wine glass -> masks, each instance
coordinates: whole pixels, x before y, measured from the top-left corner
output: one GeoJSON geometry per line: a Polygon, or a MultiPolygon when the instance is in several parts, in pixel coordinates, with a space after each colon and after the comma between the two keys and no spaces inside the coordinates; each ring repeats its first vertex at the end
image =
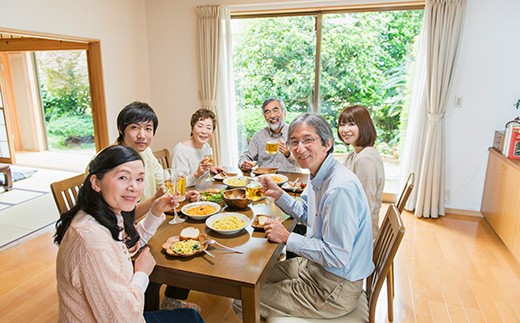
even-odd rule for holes
{"type": "MultiPolygon", "coordinates": [[[[170,169],[165,169],[163,172],[164,183],[166,191],[170,196],[175,196],[179,193],[178,186],[178,179],[173,169],[169,168],[170,169]]],[[[184,219],[180,218],[177,212],[175,207],[173,208],[174,214],[174,215],[173,219],[168,223],[173,224],[180,223],[185,221],[184,219]]]]}
{"type": "MultiPolygon", "coordinates": [[[[205,159],[206,157],[206,163],[213,163],[213,152],[211,146],[207,145],[206,144],[203,148],[203,154],[205,159]]],[[[210,170],[207,178],[206,179],[207,182],[212,181],[211,170],[210,170]]]]}

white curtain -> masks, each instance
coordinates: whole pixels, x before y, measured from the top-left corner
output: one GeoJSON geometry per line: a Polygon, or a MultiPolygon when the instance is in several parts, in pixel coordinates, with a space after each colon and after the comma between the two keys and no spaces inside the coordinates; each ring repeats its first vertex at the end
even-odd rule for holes
{"type": "Polygon", "coordinates": [[[238,153],[237,122],[236,113],[234,76],[232,60],[232,37],[230,10],[228,6],[221,6],[221,20],[220,55],[218,79],[217,98],[217,112],[219,116],[220,152],[220,159],[221,165],[234,166],[238,165],[238,153]]]}
{"type": "Polygon", "coordinates": [[[422,38],[416,65],[416,70],[405,147],[403,154],[402,178],[407,178],[408,172],[416,172],[416,178],[415,189],[407,204],[405,209],[415,209],[416,217],[429,217],[436,218],[445,214],[445,144],[444,119],[446,107],[455,69],[460,42],[466,6],[466,0],[427,0],[425,7],[422,38]]]}
{"type": "MultiPolygon", "coordinates": [[[[217,116],[217,123],[219,123],[219,116],[216,107],[216,100],[219,58],[221,26],[220,13],[220,6],[199,6],[197,8],[199,27],[199,83],[201,106],[209,109],[215,112],[217,116]]],[[[221,164],[220,159],[220,137],[218,124],[211,142],[213,149],[214,158],[218,164],[221,164]]]]}

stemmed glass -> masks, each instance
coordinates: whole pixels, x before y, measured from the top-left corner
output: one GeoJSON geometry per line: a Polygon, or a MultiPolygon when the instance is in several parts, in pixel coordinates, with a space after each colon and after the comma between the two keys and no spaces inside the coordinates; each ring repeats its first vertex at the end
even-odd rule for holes
{"type": "MultiPolygon", "coordinates": [[[[213,152],[211,146],[207,145],[204,145],[203,150],[203,152],[204,158],[208,159],[205,161],[208,163],[213,163],[213,152]]],[[[212,181],[211,170],[209,171],[209,175],[206,179],[207,182],[212,181]]]]}
{"type": "MultiPolygon", "coordinates": [[[[173,169],[169,168],[170,169],[165,169],[163,172],[164,183],[166,191],[170,196],[175,196],[179,193],[178,184],[178,179],[173,169]]],[[[169,223],[171,224],[175,224],[180,223],[185,221],[184,219],[180,218],[177,212],[175,206],[173,209],[174,213],[174,217],[173,218],[169,223]]]]}

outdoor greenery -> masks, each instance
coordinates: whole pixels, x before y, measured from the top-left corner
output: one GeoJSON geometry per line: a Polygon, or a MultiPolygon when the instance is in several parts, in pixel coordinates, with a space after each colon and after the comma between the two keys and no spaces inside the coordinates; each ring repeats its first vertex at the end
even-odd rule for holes
{"type": "Polygon", "coordinates": [[[37,64],[41,95],[44,112],[44,117],[48,134],[48,140],[51,149],[67,149],[71,147],[80,147],[89,149],[93,147],[94,132],[91,113],[88,74],[85,51],[53,51],[51,52],[39,52],[35,54],[37,64]]]}
{"type": "MultiPolygon", "coordinates": [[[[323,15],[320,73],[319,111],[329,122],[336,131],[338,114],[344,107],[355,104],[365,105],[370,111],[378,132],[378,146],[384,154],[396,156],[399,142],[400,126],[407,114],[403,112],[407,96],[408,75],[414,60],[414,47],[420,31],[423,11],[418,10],[323,15]]],[[[239,134],[244,134],[249,141],[253,134],[266,124],[258,108],[267,97],[278,97],[284,100],[289,112],[288,121],[298,114],[314,110],[314,78],[316,47],[315,16],[286,17],[243,19],[234,21],[233,52],[238,120],[243,120],[243,124],[239,124],[239,134]]]]}

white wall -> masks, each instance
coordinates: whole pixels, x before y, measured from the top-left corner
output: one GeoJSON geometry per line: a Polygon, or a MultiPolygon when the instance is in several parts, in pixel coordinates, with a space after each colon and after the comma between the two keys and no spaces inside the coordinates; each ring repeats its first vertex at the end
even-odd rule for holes
{"type": "Polygon", "coordinates": [[[446,123],[446,189],[450,190],[450,197],[446,207],[468,210],[480,210],[488,156],[488,147],[493,145],[494,130],[503,129],[506,122],[520,115],[520,110],[516,110],[513,105],[520,97],[520,21],[517,16],[520,12],[520,1],[516,0],[468,0],[467,12],[459,59],[450,102],[447,108],[446,123]],[[453,100],[455,95],[463,97],[463,106],[459,109],[453,107],[453,100]]]}
{"type": "Polygon", "coordinates": [[[0,27],[28,31],[98,39],[101,41],[104,80],[110,140],[114,141],[117,136],[116,122],[117,112],[130,102],[136,100],[150,101],[148,55],[146,32],[145,0],[86,0],[82,1],[58,0],[45,1],[33,0],[0,0],[0,27]]]}
{"type": "MultiPolygon", "coordinates": [[[[487,160],[487,150],[492,144],[495,129],[502,129],[507,121],[520,114],[512,105],[520,98],[520,41],[520,21],[517,16],[520,11],[520,0],[468,0],[462,47],[446,117],[446,175],[446,182],[450,195],[445,207],[475,211],[480,210],[487,160]],[[453,95],[463,96],[463,107],[459,109],[453,108],[453,95]]],[[[241,1],[237,0],[221,1],[185,1],[155,0],[147,1],[148,29],[152,98],[162,122],[154,143],[158,147],[170,147],[189,135],[189,115],[199,107],[196,62],[196,43],[197,19],[196,6],[215,4],[247,4],[275,2],[258,0],[241,1]]],[[[289,1],[276,1],[278,5],[289,1]]],[[[299,2],[309,4],[310,0],[299,2]]]]}

